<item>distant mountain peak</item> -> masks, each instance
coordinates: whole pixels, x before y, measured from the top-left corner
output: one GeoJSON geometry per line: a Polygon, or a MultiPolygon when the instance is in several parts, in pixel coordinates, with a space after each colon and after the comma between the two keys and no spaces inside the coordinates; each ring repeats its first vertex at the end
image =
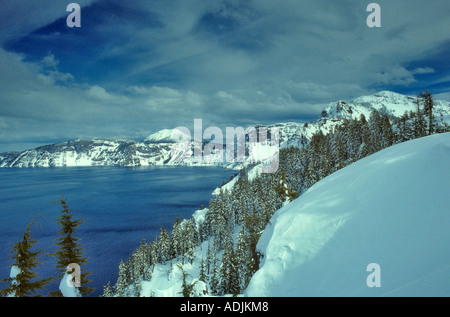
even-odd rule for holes
{"type": "Polygon", "coordinates": [[[181,137],[177,138],[173,138],[172,135],[174,129],[163,129],[151,134],[144,139],[144,142],[159,143],[174,143],[178,141],[181,137]]]}

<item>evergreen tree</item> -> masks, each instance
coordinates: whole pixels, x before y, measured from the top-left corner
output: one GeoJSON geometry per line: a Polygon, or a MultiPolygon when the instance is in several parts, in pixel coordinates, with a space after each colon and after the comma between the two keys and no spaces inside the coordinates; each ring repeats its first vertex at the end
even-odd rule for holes
{"type": "Polygon", "coordinates": [[[397,138],[399,142],[404,142],[413,139],[415,133],[413,123],[410,119],[409,113],[405,112],[400,119],[398,132],[398,136],[397,138]]]}
{"type": "Polygon", "coordinates": [[[200,264],[199,279],[201,281],[202,281],[206,283],[208,279],[206,272],[206,267],[204,258],[202,256],[200,264]]]}
{"type": "Polygon", "coordinates": [[[219,288],[221,294],[229,294],[230,292],[231,286],[230,279],[232,268],[232,258],[233,254],[232,249],[232,244],[230,241],[226,241],[224,249],[222,255],[222,264],[219,271],[219,277],[220,281],[219,288]]]}
{"type": "Polygon", "coordinates": [[[227,241],[222,256],[222,265],[220,269],[220,290],[222,294],[232,294],[236,297],[240,292],[240,280],[237,260],[236,258],[236,254],[233,247],[233,242],[227,241]]]}
{"type": "MultiPolygon", "coordinates": [[[[277,193],[279,197],[279,199],[284,203],[282,204],[286,204],[291,201],[298,197],[298,194],[290,189],[290,187],[288,184],[285,170],[283,170],[282,169],[280,178],[277,185],[274,189],[277,193]]],[[[263,202],[265,201],[261,195],[261,201],[263,202]]]]}
{"type": "Polygon", "coordinates": [[[365,122],[365,118],[364,119],[364,123],[362,127],[362,142],[360,150],[360,158],[364,158],[372,153],[372,149],[373,147],[371,143],[370,132],[370,130],[367,122],[365,122]]]}
{"type": "Polygon", "coordinates": [[[163,263],[170,259],[170,239],[169,235],[167,231],[164,227],[161,227],[160,231],[158,249],[158,261],[163,263]]]}
{"type": "Polygon", "coordinates": [[[245,225],[245,235],[246,245],[249,251],[249,259],[246,264],[249,274],[253,275],[259,268],[259,263],[260,255],[256,249],[257,244],[261,235],[266,224],[261,222],[261,218],[256,214],[253,213],[246,218],[245,225]]]}
{"type": "Polygon", "coordinates": [[[435,118],[433,112],[434,103],[433,98],[431,93],[430,93],[426,90],[424,90],[421,95],[424,101],[424,110],[428,117],[428,134],[430,135],[434,133],[435,133],[435,127],[436,123],[435,118]]]}
{"type": "MultiPolygon", "coordinates": [[[[67,199],[63,197],[58,202],[61,206],[60,217],[56,220],[59,225],[60,230],[59,232],[61,236],[55,240],[58,241],[54,244],[60,248],[55,253],[57,258],[56,267],[60,273],[58,277],[60,279],[64,276],[67,266],[72,263],[77,263],[81,268],[88,259],[82,256],[82,249],[79,244],[80,239],[75,237],[74,236],[80,224],[86,221],[86,219],[75,219],[74,215],[72,215],[67,203],[67,199]]],[[[91,281],[86,278],[90,273],[83,270],[80,277],[81,283],[79,290],[82,296],[86,296],[92,293],[93,289],[85,285],[91,281]]],[[[62,296],[61,292],[59,290],[50,292],[50,295],[55,296],[62,296]]]]}
{"type": "Polygon", "coordinates": [[[128,275],[127,269],[127,265],[122,259],[119,265],[119,269],[118,278],[116,283],[114,286],[114,293],[119,297],[123,297],[128,295],[127,290],[127,288],[131,281],[129,279],[127,275],[128,275]]]}
{"type": "Polygon", "coordinates": [[[240,279],[240,284],[242,289],[245,289],[250,281],[252,275],[249,270],[247,270],[248,263],[250,263],[252,255],[248,246],[247,245],[247,241],[243,227],[239,233],[238,237],[236,253],[236,258],[238,274],[240,279]]]}
{"type": "Polygon", "coordinates": [[[217,295],[219,291],[219,287],[220,283],[219,278],[219,272],[217,254],[217,248],[216,243],[214,243],[211,251],[212,263],[211,273],[210,282],[210,288],[213,295],[217,295]]]}
{"type": "Polygon", "coordinates": [[[14,261],[13,267],[17,270],[17,275],[3,280],[1,281],[10,283],[10,286],[0,292],[0,296],[26,297],[33,296],[37,296],[36,291],[44,288],[51,280],[51,278],[47,278],[39,280],[35,280],[37,276],[34,270],[38,265],[42,263],[38,258],[42,251],[32,251],[33,246],[37,241],[32,238],[31,231],[31,226],[35,223],[32,221],[26,228],[21,241],[15,243],[10,253],[15,254],[11,257],[14,261]]]}
{"type": "Polygon", "coordinates": [[[105,287],[104,285],[102,297],[114,297],[114,292],[110,282],[109,281],[105,287]]]}
{"type": "Polygon", "coordinates": [[[414,123],[414,134],[415,138],[419,138],[425,136],[426,134],[426,124],[425,119],[422,112],[420,108],[420,100],[418,95],[415,102],[417,106],[417,108],[414,123]]]}
{"type": "Polygon", "coordinates": [[[179,217],[177,217],[173,225],[170,241],[171,246],[170,247],[170,254],[171,258],[174,258],[178,256],[182,253],[181,250],[181,241],[183,238],[181,230],[181,221],[179,217]]]}
{"type": "Polygon", "coordinates": [[[182,289],[180,293],[184,296],[182,297],[191,297],[191,295],[193,294],[195,283],[196,285],[197,281],[195,281],[192,283],[188,283],[187,279],[190,274],[184,271],[183,267],[180,265],[178,265],[178,266],[182,273],[182,278],[181,276],[182,282],[182,289]]]}

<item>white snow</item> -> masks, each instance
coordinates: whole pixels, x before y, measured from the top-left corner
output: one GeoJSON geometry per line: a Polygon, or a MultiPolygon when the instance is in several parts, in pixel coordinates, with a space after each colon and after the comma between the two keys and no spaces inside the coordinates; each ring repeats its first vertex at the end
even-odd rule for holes
{"type": "MultiPolygon", "coordinates": [[[[166,142],[172,143],[180,140],[184,138],[180,134],[180,136],[176,135],[177,137],[178,138],[174,138],[174,129],[163,129],[161,130],[156,132],[146,137],[144,141],[149,142],[153,142],[157,143],[166,142]]],[[[177,130],[177,133],[182,132],[181,130],[177,130]]]]}
{"type": "Polygon", "coordinates": [[[11,267],[10,274],[10,278],[15,279],[17,275],[21,272],[20,268],[14,265],[12,266],[11,267]]]}
{"type": "Polygon", "coordinates": [[[206,217],[206,215],[209,210],[208,208],[204,208],[195,211],[192,217],[193,217],[197,225],[198,225],[204,222],[206,217]]]}
{"type": "MultiPolygon", "coordinates": [[[[150,281],[142,281],[142,290],[140,296],[143,297],[182,297],[182,278],[183,274],[181,269],[175,264],[169,270],[170,263],[164,265],[159,263],[155,268],[152,274],[152,277],[150,281]]],[[[194,284],[193,292],[192,296],[196,297],[203,296],[207,293],[207,287],[205,283],[197,279],[191,277],[198,273],[197,268],[189,263],[187,263],[182,266],[184,271],[188,273],[187,279],[187,283],[194,284]]]]}
{"type": "Polygon", "coordinates": [[[321,180],[300,197],[276,212],[264,232],[258,244],[258,249],[264,254],[259,269],[253,277],[245,293],[247,296],[450,296],[450,209],[450,132],[402,143],[369,156],[321,180]],[[372,263],[378,264],[381,287],[369,287],[366,281],[372,272],[367,270],[367,266],[372,263]]]}
{"type": "Polygon", "coordinates": [[[61,280],[60,282],[59,289],[65,298],[66,297],[81,297],[81,295],[78,289],[69,282],[68,283],[68,278],[70,281],[73,277],[66,272],[64,276],[61,280]]]}
{"type": "MultiPolygon", "coordinates": [[[[15,265],[11,266],[10,274],[10,278],[14,280],[11,281],[11,285],[13,285],[17,284],[17,283],[16,279],[17,275],[21,273],[21,271],[19,267],[15,265]]],[[[13,292],[8,294],[6,297],[15,297],[15,291],[13,292]]]]}

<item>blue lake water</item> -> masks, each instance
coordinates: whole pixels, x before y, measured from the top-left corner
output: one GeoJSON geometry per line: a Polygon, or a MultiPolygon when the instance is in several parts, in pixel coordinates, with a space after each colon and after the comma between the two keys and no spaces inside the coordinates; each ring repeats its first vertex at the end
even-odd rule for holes
{"type": "MultiPolygon", "coordinates": [[[[34,219],[39,224],[32,227],[32,235],[37,241],[33,249],[48,252],[55,252],[55,240],[58,236],[58,227],[55,219],[59,217],[60,204],[51,203],[58,200],[64,195],[73,214],[78,218],[89,219],[80,226],[77,234],[85,256],[90,259],[80,268],[91,273],[89,277],[92,281],[89,285],[97,289],[91,296],[100,296],[103,292],[103,287],[110,280],[112,285],[117,281],[118,266],[121,259],[126,260],[133,250],[138,247],[142,239],[153,241],[163,225],[170,233],[175,217],[188,218],[202,205],[207,206],[213,190],[223,182],[228,180],[236,171],[226,170],[216,167],[126,167],[91,167],[0,169],[0,280],[9,277],[10,267],[13,261],[10,257],[13,243],[20,241],[28,223],[34,219]]],[[[41,255],[40,260],[45,261],[37,268],[37,274],[42,278],[57,275],[54,265],[56,261],[48,255],[41,255]]],[[[43,295],[47,295],[48,291],[57,289],[59,284],[53,284],[45,288],[43,295]]],[[[7,284],[1,283],[0,288],[5,288],[7,284]]]]}

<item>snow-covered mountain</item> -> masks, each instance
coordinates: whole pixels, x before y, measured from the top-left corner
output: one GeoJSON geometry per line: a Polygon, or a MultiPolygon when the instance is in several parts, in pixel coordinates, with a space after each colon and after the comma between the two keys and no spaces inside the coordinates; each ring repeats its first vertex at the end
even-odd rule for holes
{"type": "Polygon", "coordinates": [[[42,167],[65,166],[93,166],[108,165],[125,166],[148,165],[162,165],[169,156],[171,143],[160,143],[138,142],[131,140],[82,140],[78,139],[66,142],[38,147],[39,148],[24,151],[20,153],[6,153],[0,154],[0,167],[42,167]]]}
{"type": "MultiPolygon", "coordinates": [[[[104,140],[100,139],[92,140],[83,140],[79,139],[61,143],[43,146],[18,153],[14,152],[0,153],[0,167],[38,167],[61,166],[93,166],[102,165],[135,166],[175,164],[196,165],[206,165],[219,164],[229,168],[241,168],[249,164],[248,160],[245,162],[229,163],[204,160],[203,162],[177,162],[171,155],[171,150],[176,142],[172,137],[172,129],[164,129],[150,135],[142,141],[137,141],[124,139],[104,140]]],[[[272,124],[267,127],[269,132],[275,128],[279,128],[280,148],[291,146],[300,146],[305,143],[316,133],[320,130],[326,134],[345,119],[358,118],[363,114],[368,118],[373,109],[385,112],[395,117],[400,117],[406,111],[416,111],[415,97],[403,95],[386,91],[374,95],[360,97],[350,101],[341,101],[330,103],[322,112],[317,121],[306,123],[299,123],[293,122],[272,124]]],[[[450,122],[450,102],[436,100],[434,110],[437,120],[442,120],[450,122]]],[[[192,154],[187,152],[188,157],[192,154]]]]}
{"type": "Polygon", "coordinates": [[[158,143],[176,143],[177,141],[182,139],[182,137],[181,136],[176,138],[173,137],[173,129],[165,129],[158,131],[148,136],[144,139],[145,142],[158,143]]]}
{"type": "Polygon", "coordinates": [[[318,182],[297,199],[277,211],[262,234],[257,247],[263,255],[259,269],[254,275],[244,295],[251,296],[448,296],[450,292],[450,232],[448,228],[450,221],[450,132],[418,139],[395,145],[356,162],[334,173],[318,182]]]}

